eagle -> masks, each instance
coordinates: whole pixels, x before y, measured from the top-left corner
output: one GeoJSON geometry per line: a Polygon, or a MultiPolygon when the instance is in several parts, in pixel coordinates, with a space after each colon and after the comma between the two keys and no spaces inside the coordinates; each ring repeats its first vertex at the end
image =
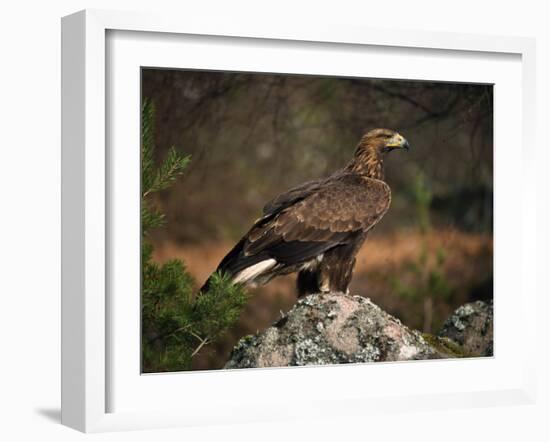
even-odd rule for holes
{"type": "MultiPolygon", "coordinates": [[[[391,200],[391,189],[384,180],[384,155],[395,150],[409,150],[409,143],[402,135],[392,130],[379,128],[366,132],[357,144],[353,158],[346,166],[327,177],[306,182],[279,195],[265,205],[262,215],[241,239],[219,263],[216,272],[228,274],[233,283],[243,285],[265,284],[276,276],[298,272],[297,283],[298,296],[322,292],[338,292],[347,293],[357,255],[369,232],[382,218],[389,208],[391,200]]],[[[200,290],[206,294],[211,280],[211,276],[200,290]]]]}

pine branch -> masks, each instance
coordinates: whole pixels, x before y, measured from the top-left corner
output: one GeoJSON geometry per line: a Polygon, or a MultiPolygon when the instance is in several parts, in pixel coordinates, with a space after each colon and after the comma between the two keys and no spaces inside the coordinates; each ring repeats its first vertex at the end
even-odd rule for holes
{"type": "Polygon", "coordinates": [[[194,306],[194,321],[198,324],[195,328],[199,334],[214,339],[222,334],[232,325],[237,321],[244,306],[248,299],[246,292],[238,285],[233,284],[229,275],[216,273],[210,279],[208,292],[196,298],[194,306]]]}
{"type": "Polygon", "coordinates": [[[154,175],[154,162],[153,158],[154,144],[153,131],[154,127],[154,107],[149,100],[145,100],[142,107],[141,130],[141,140],[142,162],[141,166],[142,184],[142,195],[144,190],[150,188],[152,179],[154,175]]]}
{"type": "Polygon", "coordinates": [[[151,193],[166,189],[173,184],[177,177],[181,175],[188,164],[190,160],[190,156],[181,156],[173,146],[169,151],[167,157],[163,163],[159,168],[151,181],[147,183],[147,186],[142,189],[142,197],[144,198],[151,193]]]}
{"type": "Polygon", "coordinates": [[[182,156],[173,146],[168,152],[166,158],[158,168],[154,160],[154,106],[146,99],[142,108],[142,132],[141,155],[142,162],[141,215],[142,239],[142,295],[141,299],[142,335],[142,368],[147,372],[186,370],[191,368],[193,358],[204,348],[236,322],[247,297],[241,287],[233,285],[227,276],[215,275],[206,296],[200,296],[195,302],[193,294],[194,281],[182,261],[175,259],[161,265],[153,261],[153,247],[147,240],[146,236],[151,229],[161,227],[165,222],[165,215],[146,199],[151,193],[168,188],[183,172],[190,160],[190,156],[182,156]]]}
{"type": "Polygon", "coordinates": [[[143,201],[141,211],[142,235],[147,235],[150,230],[155,228],[162,227],[165,223],[165,215],[158,210],[151,207],[144,202],[143,201]]]}

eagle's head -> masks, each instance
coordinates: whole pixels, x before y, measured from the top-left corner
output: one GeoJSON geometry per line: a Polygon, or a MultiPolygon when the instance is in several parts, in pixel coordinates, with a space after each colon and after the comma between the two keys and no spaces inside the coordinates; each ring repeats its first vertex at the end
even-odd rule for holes
{"type": "Polygon", "coordinates": [[[391,151],[399,149],[409,150],[409,143],[402,135],[392,130],[379,128],[367,132],[361,139],[356,149],[354,157],[351,162],[346,168],[355,173],[363,174],[373,178],[382,179],[384,175],[383,166],[383,155],[391,151]]]}
{"type": "Polygon", "coordinates": [[[402,135],[395,131],[389,129],[380,128],[371,130],[364,134],[358,146],[358,150],[367,150],[374,151],[378,153],[386,153],[398,149],[402,149],[409,150],[410,147],[408,142],[402,135]]]}

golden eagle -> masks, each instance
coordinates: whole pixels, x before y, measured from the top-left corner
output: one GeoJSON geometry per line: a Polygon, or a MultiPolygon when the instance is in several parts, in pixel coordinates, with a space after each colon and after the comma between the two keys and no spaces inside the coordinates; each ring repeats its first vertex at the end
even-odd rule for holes
{"type": "MultiPolygon", "coordinates": [[[[353,159],[347,166],[328,177],[307,182],[291,189],[275,198],[264,207],[263,214],[219,264],[217,272],[229,274],[235,284],[264,284],[276,276],[298,272],[297,285],[299,295],[328,291],[347,292],[355,262],[355,257],[370,230],[377,224],[389,208],[391,197],[390,187],[384,182],[383,158],[386,153],[396,149],[410,149],[407,140],[397,132],[386,129],[375,129],[366,133],[358,143],[353,159]]],[[[201,289],[203,293],[207,290],[210,278],[201,289]]]]}

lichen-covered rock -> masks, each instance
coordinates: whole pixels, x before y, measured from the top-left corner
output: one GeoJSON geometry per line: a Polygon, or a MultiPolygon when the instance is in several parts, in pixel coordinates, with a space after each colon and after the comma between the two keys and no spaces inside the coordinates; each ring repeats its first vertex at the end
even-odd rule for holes
{"type": "Polygon", "coordinates": [[[431,347],[420,333],[406,327],[397,319],[386,313],[366,298],[339,293],[324,293],[310,295],[300,300],[291,310],[272,326],[260,334],[243,338],[235,347],[225,368],[275,367],[385,361],[394,361],[424,359],[432,359],[449,356],[431,347]]]}
{"type": "Polygon", "coordinates": [[[493,305],[492,301],[486,302],[480,301],[476,301],[464,305],[458,308],[445,322],[439,336],[447,338],[459,344],[468,355],[472,356],[493,356],[493,305]]]}

